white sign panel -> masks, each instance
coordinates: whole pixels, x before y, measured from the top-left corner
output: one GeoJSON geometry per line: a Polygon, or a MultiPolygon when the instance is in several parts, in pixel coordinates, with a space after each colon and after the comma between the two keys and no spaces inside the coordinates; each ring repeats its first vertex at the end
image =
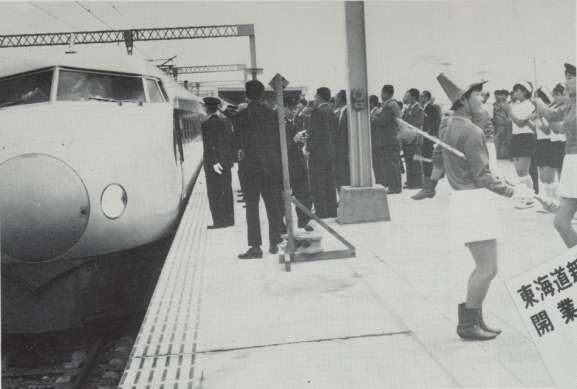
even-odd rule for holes
{"type": "Polygon", "coordinates": [[[575,388],[577,384],[577,245],[561,255],[542,264],[507,282],[506,285],[527,328],[557,388],[575,388]]]}

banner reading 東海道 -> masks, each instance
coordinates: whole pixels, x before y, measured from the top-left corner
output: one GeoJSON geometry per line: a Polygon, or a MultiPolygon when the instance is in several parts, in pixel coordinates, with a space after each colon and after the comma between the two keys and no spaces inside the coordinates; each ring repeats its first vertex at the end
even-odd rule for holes
{"type": "Polygon", "coordinates": [[[506,285],[525,324],[535,344],[556,387],[562,389],[576,387],[577,381],[577,246],[564,253],[538,266],[507,282],[506,285]]]}

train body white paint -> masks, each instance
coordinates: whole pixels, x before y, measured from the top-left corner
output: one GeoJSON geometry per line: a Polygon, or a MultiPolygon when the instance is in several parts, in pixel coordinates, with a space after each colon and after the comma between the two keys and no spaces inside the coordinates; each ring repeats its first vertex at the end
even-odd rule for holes
{"type": "Polygon", "coordinates": [[[197,97],[179,86],[155,67],[143,61],[127,56],[109,58],[87,57],[76,54],[46,58],[21,60],[0,67],[0,208],[2,267],[2,331],[9,333],[47,332],[80,326],[92,317],[125,315],[134,307],[143,308],[138,297],[124,294],[140,293],[143,297],[150,292],[150,276],[162,264],[150,257],[167,248],[167,240],[174,234],[202,163],[201,123],[205,114],[201,102],[197,97]]]}

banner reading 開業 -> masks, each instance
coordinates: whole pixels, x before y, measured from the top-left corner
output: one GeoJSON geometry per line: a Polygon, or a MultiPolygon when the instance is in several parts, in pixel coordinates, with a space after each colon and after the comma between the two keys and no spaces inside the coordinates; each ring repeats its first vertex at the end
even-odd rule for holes
{"type": "Polygon", "coordinates": [[[506,285],[551,377],[557,388],[575,388],[577,384],[577,246],[564,253],[538,266],[507,282],[506,285]]]}

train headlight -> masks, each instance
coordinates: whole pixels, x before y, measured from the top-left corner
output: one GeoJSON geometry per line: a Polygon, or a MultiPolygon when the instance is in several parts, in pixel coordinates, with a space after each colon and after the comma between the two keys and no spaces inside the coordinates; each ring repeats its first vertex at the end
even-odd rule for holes
{"type": "Polygon", "coordinates": [[[103,192],[101,198],[101,206],[102,210],[106,217],[110,219],[115,219],[121,216],[126,208],[127,202],[127,196],[125,191],[123,187],[117,184],[112,184],[107,186],[103,192]]]}

